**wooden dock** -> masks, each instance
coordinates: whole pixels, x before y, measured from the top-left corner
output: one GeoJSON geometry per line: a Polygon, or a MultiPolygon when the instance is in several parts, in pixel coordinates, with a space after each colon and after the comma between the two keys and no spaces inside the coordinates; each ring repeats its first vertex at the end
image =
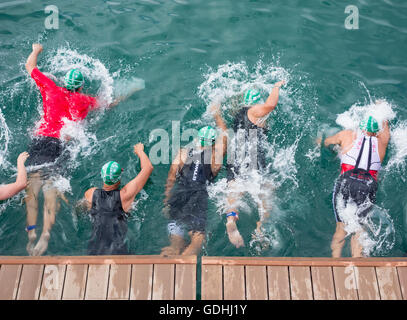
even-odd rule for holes
{"type": "Polygon", "coordinates": [[[407,300],[407,258],[362,258],[358,259],[308,258],[275,258],[235,257],[202,257],[202,300],[209,300],[361,300],[407,300]]]}
{"type": "MultiPolygon", "coordinates": [[[[324,258],[269,258],[247,257],[202,257],[201,269],[201,300],[403,300],[407,300],[407,258],[363,258],[359,259],[347,258],[340,259],[324,258]]],[[[197,256],[178,256],[166,258],[158,256],[105,256],[15,257],[0,257],[0,300],[195,300],[197,296],[197,256]]]]}
{"type": "Polygon", "coordinates": [[[117,300],[196,300],[196,256],[165,258],[157,256],[78,256],[76,257],[0,257],[0,300],[117,300]]]}

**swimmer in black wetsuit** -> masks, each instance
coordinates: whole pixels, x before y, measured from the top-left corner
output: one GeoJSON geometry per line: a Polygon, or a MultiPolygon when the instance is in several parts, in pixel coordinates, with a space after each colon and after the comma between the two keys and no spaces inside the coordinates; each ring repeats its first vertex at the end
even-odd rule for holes
{"type": "MultiPolygon", "coordinates": [[[[254,170],[261,173],[266,167],[265,158],[266,151],[263,145],[267,138],[267,130],[265,127],[265,119],[274,109],[278,103],[280,87],[285,84],[284,80],[276,83],[265,103],[260,103],[260,93],[256,90],[247,90],[244,96],[244,106],[239,112],[235,118],[233,129],[235,133],[235,148],[243,146],[247,147],[243,159],[237,155],[233,158],[231,164],[228,155],[227,179],[230,192],[227,201],[228,210],[226,215],[227,219],[226,226],[227,231],[230,242],[238,248],[244,246],[244,242],[237,228],[238,213],[237,209],[238,205],[238,200],[241,196],[242,183],[249,180],[253,171],[254,170]],[[242,130],[244,135],[239,135],[242,130]]],[[[269,217],[271,208],[268,191],[270,191],[272,187],[268,185],[262,185],[262,194],[259,196],[260,200],[259,207],[260,219],[257,223],[256,234],[261,235],[261,226],[263,221],[269,217]]]]}
{"type": "Polygon", "coordinates": [[[211,109],[214,115],[217,126],[223,131],[222,135],[216,139],[216,130],[208,126],[199,130],[198,134],[199,140],[199,144],[196,148],[186,149],[181,149],[171,165],[167,181],[164,202],[166,214],[170,220],[168,227],[171,245],[162,249],[161,254],[165,256],[172,255],[198,255],[205,237],[205,231],[207,215],[208,197],[207,186],[216,176],[221,168],[226,150],[227,140],[225,123],[221,116],[220,110],[220,106],[216,104],[211,109]],[[187,231],[191,240],[189,245],[185,248],[184,231],[187,231]]]}
{"type": "Polygon", "coordinates": [[[107,255],[126,254],[128,253],[125,241],[127,230],[127,214],[131,207],[136,195],[139,193],[146,183],[153,170],[153,167],[148,157],[145,153],[143,144],[139,143],[134,146],[134,153],[140,158],[141,170],[138,175],[120,190],[121,176],[122,169],[117,162],[111,161],[104,165],[101,173],[104,184],[102,189],[92,188],[85,192],[85,197],[88,207],[90,207],[90,214],[92,218],[93,226],[92,236],[89,242],[88,251],[88,255],[107,255]]]}

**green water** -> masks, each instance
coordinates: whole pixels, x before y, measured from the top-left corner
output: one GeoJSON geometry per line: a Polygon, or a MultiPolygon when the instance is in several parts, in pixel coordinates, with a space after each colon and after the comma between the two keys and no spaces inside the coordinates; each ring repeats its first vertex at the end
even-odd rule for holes
{"type": "MultiPolygon", "coordinates": [[[[337,116],[356,103],[364,105],[370,96],[387,100],[398,117],[390,123],[401,132],[397,144],[391,144],[384,165],[384,173],[381,177],[377,205],[390,216],[393,230],[389,245],[373,250],[372,255],[400,256],[407,250],[405,217],[407,201],[405,148],[407,112],[405,106],[407,63],[407,5],[404,0],[324,1],[282,0],[276,1],[210,0],[92,1],[56,0],[52,2],[59,8],[59,30],[46,30],[44,25],[46,1],[0,1],[0,107],[5,122],[2,126],[0,182],[10,183],[15,175],[15,162],[18,154],[28,148],[33,128],[40,117],[41,97],[25,71],[24,64],[34,42],[40,41],[45,48],[39,59],[40,69],[61,78],[63,71],[55,57],[73,56],[83,62],[84,56],[92,58],[90,69],[95,70],[85,92],[102,95],[113,86],[108,84],[100,90],[100,79],[116,80],[135,76],[145,80],[146,88],[112,110],[92,114],[84,126],[85,135],[67,176],[70,189],[67,194],[69,205],[63,203],[52,232],[47,255],[85,255],[91,227],[88,217],[75,205],[89,187],[100,185],[99,170],[106,161],[115,159],[126,169],[123,179],[124,184],[137,173],[140,165],[131,151],[131,146],[140,141],[144,143],[148,152],[155,142],[148,139],[152,129],[163,128],[171,134],[171,121],[180,121],[182,129],[196,128],[212,120],[203,116],[213,91],[228,85],[207,80],[227,63],[236,72],[229,77],[270,85],[282,75],[287,76],[289,82],[282,92],[280,103],[269,120],[270,142],[275,151],[269,160],[279,183],[273,199],[274,209],[269,227],[279,234],[271,248],[258,252],[248,244],[258,216],[255,206],[247,199],[249,214],[242,214],[239,223],[246,246],[236,250],[229,242],[225,231],[224,218],[218,214],[219,198],[212,198],[209,207],[207,232],[208,238],[203,250],[204,255],[328,256],[335,223],[331,202],[333,183],[339,172],[339,161],[331,151],[323,150],[319,155],[307,157],[308,152],[315,149],[314,140],[322,129],[340,128],[336,122],[337,116]],[[356,4],[360,13],[359,30],[347,30],[344,26],[346,4],[356,4]],[[396,159],[397,164],[385,169],[391,159],[396,159]],[[285,161],[284,151],[292,151],[289,160],[285,161]],[[278,163],[274,160],[277,155],[283,155],[278,163]],[[268,68],[279,68],[276,73],[268,68]]],[[[169,168],[169,164],[158,164],[137,202],[129,223],[129,249],[132,254],[159,254],[162,247],[168,245],[166,220],[161,213],[164,187],[169,168]]],[[[25,209],[20,195],[1,204],[0,219],[0,255],[26,255],[25,209]]],[[[344,255],[349,257],[349,246],[345,246],[344,255]]],[[[223,115],[231,123],[227,108],[223,115]]],[[[223,169],[217,183],[226,176],[223,169]]],[[[42,209],[38,226],[42,226],[42,209]]]]}

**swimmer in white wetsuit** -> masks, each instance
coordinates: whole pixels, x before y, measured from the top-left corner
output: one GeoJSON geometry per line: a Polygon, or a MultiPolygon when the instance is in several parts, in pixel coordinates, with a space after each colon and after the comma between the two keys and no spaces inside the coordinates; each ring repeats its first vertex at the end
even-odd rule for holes
{"type": "MultiPolygon", "coordinates": [[[[362,131],[357,132],[350,130],[345,130],[340,132],[333,136],[326,138],[323,144],[327,147],[331,145],[340,145],[341,149],[341,173],[336,182],[333,194],[333,206],[337,224],[336,231],[333,237],[331,245],[332,253],[332,257],[340,257],[345,240],[346,235],[345,226],[338,214],[338,200],[342,201],[345,206],[349,201],[353,201],[358,207],[357,214],[359,218],[363,218],[368,215],[376,198],[378,172],[381,168],[381,164],[385,156],[387,147],[390,137],[390,133],[387,121],[384,121],[380,133],[378,123],[372,116],[361,122],[360,127],[362,131]]],[[[352,257],[361,257],[363,249],[359,241],[360,234],[357,233],[351,237],[351,243],[352,257]]]]}

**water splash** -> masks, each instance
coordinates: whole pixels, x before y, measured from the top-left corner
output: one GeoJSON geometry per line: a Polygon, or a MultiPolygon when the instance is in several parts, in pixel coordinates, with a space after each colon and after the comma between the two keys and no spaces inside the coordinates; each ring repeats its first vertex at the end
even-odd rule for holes
{"type": "Polygon", "coordinates": [[[390,158],[386,167],[386,171],[390,171],[395,170],[401,173],[400,176],[405,182],[403,171],[404,173],[406,169],[407,149],[407,121],[402,121],[396,125],[396,127],[391,130],[390,151],[390,158]]]}
{"type": "Polygon", "coordinates": [[[10,164],[7,160],[8,153],[8,149],[10,138],[10,132],[3,114],[1,110],[0,111],[0,166],[3,168],[7,168],[10,164]]]}
{"type": "MultiPolygon", "coordinates": [[[[260,91],[264,102],[277,81],[285,80],[288,84],[280,90],[279,104],[275,110],[269,114],[268,119],[264,119],[265,125],[269,130],[268,141],[261,141],[266,152],[266,169],[262,172],[255,170],[249,171],[241,170],[236,179],[237,189],[227,183],[227,179],[221,179],[207,188],[211,200],[215,202],[218,214],[225,214],[228,210],[228,197],[234,197],[239,211],[254,216],[258,215],[260,220],[263,220],[264,212],[272,210],[273,218],[275,214],[275,192],[283,185],[287,186],[284,191],[289,196],[298,188],[297,169],[296,159],[298,147],[306,133],[311,131],[316,108],[315,95],[310,94],[309,86],[304,75],[300,75],[279,65],[276,59],[273,63],[267,64],[260,60],[252,68],[244,61],[236,63],[230,62],[219,66],[215,69],[210,67],[204,75],[204,82],[198,87],[198,94],[209,107],[201,119],[207,123],[214,120],[210,117],[209,106],[214,102],[222,101],[222,113],[229,124],[233,122],[235,113],[242,107],[241,102],[244,90],[255,87],[260,91]],[[239,194],[238,198],[233,196],[239,194]],[[309,92],[304,93],[305,89],[309,92]]],[[[280,235],[275,223],[270,224],[264,223],[263,233],[257,237],[254,232],[249,243],[252,253],[258,255],[262,253],[266,247],[282,248],[286,246],[281,243],[285,241],[280,235]]],[[[233,150],[235,142],[229,138],[233,150]]],[[[244,158],[242,162],[251,160],[244,158]]]]}
{"type": "Polygon", "coordinates": [[[341,114],[339,114],[336,120],[336,123],[345,129],[356,130],[359,126],[360,122],[365,119],[369,116],[373,116],[379,123],[379,127],[381,130],[383,121],[392,120],[396,117],[396,113],[393,109],[391,104],[385,100],[377,100],[374,102],[362,105],[357,103],[351,106],[350,109],[341,114]]]}
{"type": "Polygon", "coordinates": [[[55,76],[61,85],[63,82],[63,78],[68,71],[74,68],[76,68],[80,70],[84,76],[85,80],[85,88],[92,86],[95,82],[99,87],[97,92],[98,100],[107,105],[113,101],[113,89],[114,80],[109,71],[101,61],[95,58],[89,57],[88,55],[79,53],[75,50],[67,48],[59,48],[55,54],[51,54],[49,59],[47,61],[46,69],[55,76]]]}
{"type": "Polygon", "coordinates": [[[390,251],[394,247],[395,241],[395,233],[393,221],[387,211],[384,209],[372,204],[372,209],[366,217],[362,218],[358,216],[361,208],[351,201],[345,205],[343,200],[340,195],[337,195],[337,203],[338,215],[345,225],[345,230],[349,236],[359,232],[359,241],[363,249],[363,253],[365,256],[376,255],[384,255],[390,251]]]}

